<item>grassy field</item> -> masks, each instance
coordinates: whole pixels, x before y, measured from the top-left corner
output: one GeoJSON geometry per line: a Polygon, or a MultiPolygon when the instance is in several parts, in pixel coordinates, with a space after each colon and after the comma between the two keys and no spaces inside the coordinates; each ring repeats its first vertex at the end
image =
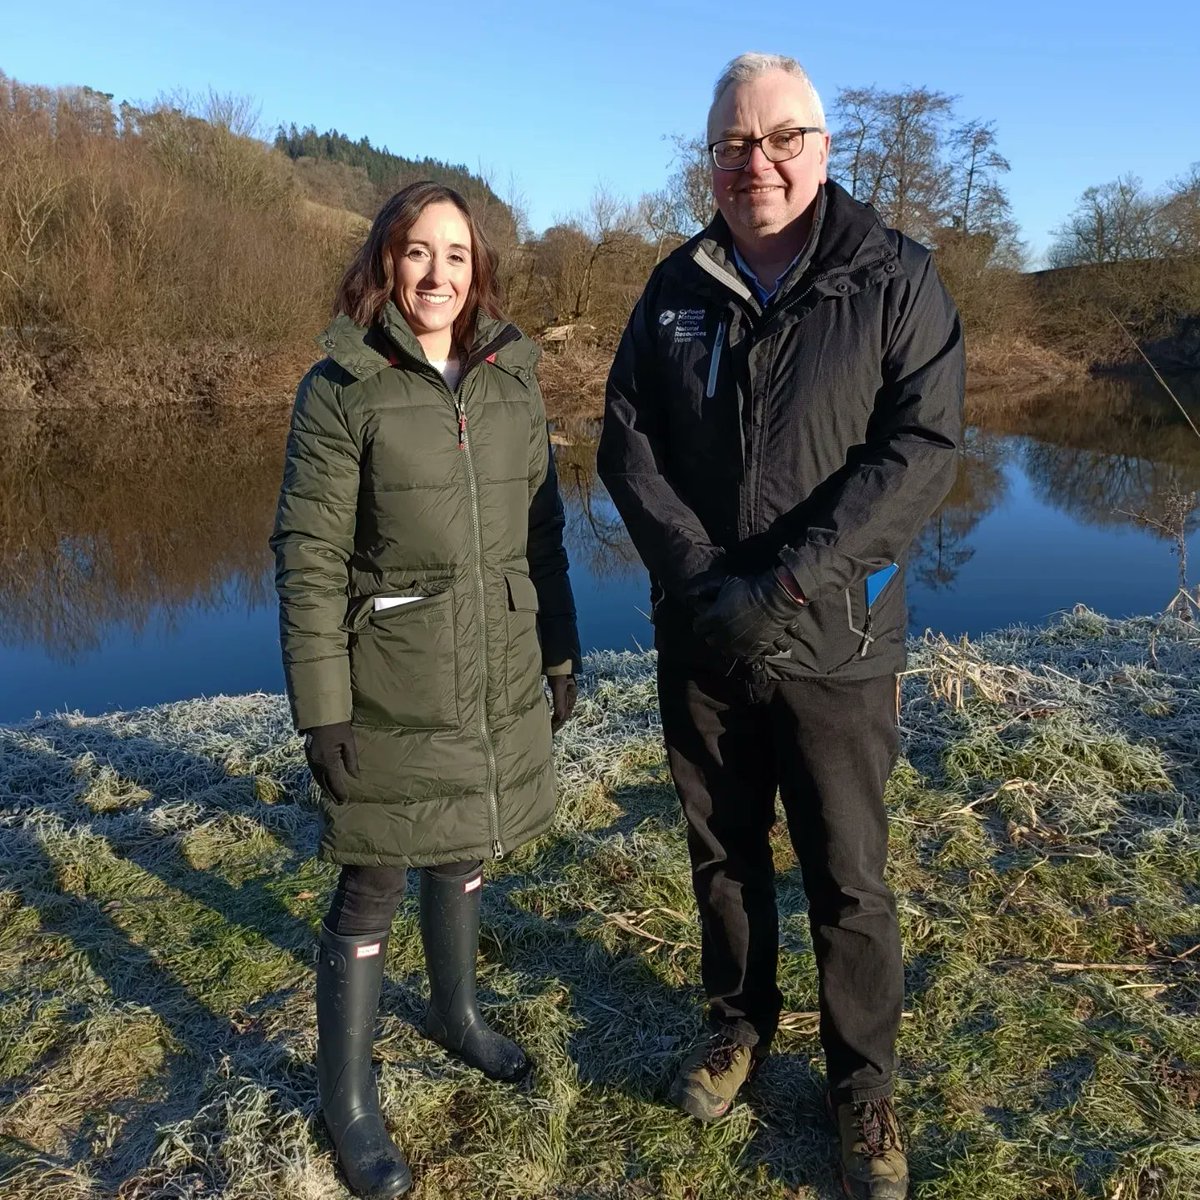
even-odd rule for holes
{"type": "MultiPolygon", "coordinates": [[[[912,1137],[913,1194],[923,1200],[1184,1200],[1200,1193],[1200,632],[1173,620],[1118,623],[1081,611],[1042,631],[1015,630],[973,643],[918,643],[904,687],[904,756],[891,781],[892,883],[899,896],[909,972],[898,1100],[912,1137]]],[[[0,731],[0,1188],[4,1200],[162,1197],[315,1200],[343,1195],[316,1112],[311,945],[335,872],[311,860],[315,832],[300,749],[279,696],[199,700],[97,719],[62,714],[0,731]]],[[[815,978],[802,889],[782,829],[776,832],[787,1014],[773,1058],[725,1122],[705,1128],[663,1105],[663,1081],[698,1030],[697,935],[681,822],[660,751],[650,657],[593,656],[577,717],[559,739],[561,807],[553,834],[491,869],[484,900],[483,997],[498,1026],[521,1039],[540,1064],[535,1087],[523,1094],[479,1079],[416,1032],[424,987],[414,905],[404,902],[391,944],[377,1049],[385,1114],[415,1167],[417,1198],[834,1198],[833,1146],[820,1115],[821,1065],[815,1031],[815,978]]]]}

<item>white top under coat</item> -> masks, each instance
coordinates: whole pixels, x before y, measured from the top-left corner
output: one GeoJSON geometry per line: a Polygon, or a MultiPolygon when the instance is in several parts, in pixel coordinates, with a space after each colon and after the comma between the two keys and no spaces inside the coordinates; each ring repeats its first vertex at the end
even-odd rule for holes
{"type": "Polygon", "coordinates": [[[461,361],[456,357],[443,360],[430,359],[430,364],[442,374],[448,386],[452,391],[456,389],[461,373],[461,361]]]}

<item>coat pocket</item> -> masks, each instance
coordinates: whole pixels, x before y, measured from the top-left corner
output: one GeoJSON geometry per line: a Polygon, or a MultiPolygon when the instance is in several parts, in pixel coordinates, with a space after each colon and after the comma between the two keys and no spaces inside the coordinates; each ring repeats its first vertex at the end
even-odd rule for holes
{"type": "Polygon", "coordinates": [[[541,650],[537,626],[538,598],[535,586],[527,574],[506,569],[504,575],[508,605],[506,617],[507,625],[506,677],[507,687],[507,712],[524,711],[543,697],[541,650]]]}
{"type": "Polygon", "coordinates": [[[456,728],[459,724],[456,641],[454,631],[454,592],[448,585],[444,590],[374,612],[371,597],[359,602],[349,625],[351,631],[350,660],[354,721],[364,725],[425,729],[456,728]]]}
{"type": "Polygon", "coordinates": [[[893,579],[899,574],[897,565],[893,563],[869,576],[862,582],[845,591],[846,617],[850,633],[859,639],[858,656],[865,658],[878,633],[877,614],[882,602],[891,597],[893,579]]]}

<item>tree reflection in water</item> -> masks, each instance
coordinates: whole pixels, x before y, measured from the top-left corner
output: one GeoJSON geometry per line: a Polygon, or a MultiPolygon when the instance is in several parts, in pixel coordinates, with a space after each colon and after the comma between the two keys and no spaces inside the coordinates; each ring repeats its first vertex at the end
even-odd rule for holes
{"type": "MultiPolygon", "coordinates": [[[[108,413],[0,413],[0,645],[36,645],[67,661],[99,645],[115,625],[139,633],[152,619],[179,626],[189,610],[243,610],[274,604],[268,540],[279,483],[288,414],[287,410],[185,412],[158,410],[108,413]]],[[[1167,517],[1179,496],[1200,492],[1200,440],[1156,383],[1096,381],[1075,395],[972,399],[968,409],[972,424],[954,487],[938,514],[921,533],[910,561],[914,582],[928,589],[949,589],[975,551],[971,540],[982,519],[1006,500],[1012,470],[1022,470],[1040,500],[1091,526],[1143,528],[1172,543],[1145,521],[1167,517]]],[[[567,514],[567,538],[578,592],[585,601],[593,582],[635,580],[643,568],[595,472],[595,423],[555,431],[557,463],[567,514]]],[[[1178,395],[1200,420],[1200,380],[1176,386],[1178,395]]],[[[1192,531],[1200,521],[1193,503],[1184,523],[1192,531]]]]}
{"type": "Polygon", "coordinates": [[[596,473],[596,452],[599,430],[598,422],[580,422],[565,425],[554,432],[555,460],[567,519],[565,539],[573,568],[583,567],[593,579],[603,580],[632,578],[642,571],[641,563],[625,528],[596,473]]]}
{"type": "Polygon", "coordinates": [[[265,603],[273,592],[266,547],[280,478],[288,414],[280,410],[183,413],[158,409],[95,414],[88,412],[0,413],[0,641],[7,644],[34,643],[66,661],[98,645],[116,622],[139,633],[153,616],[173,625],[187,608],[246,608],[265,603]]]}
{"type": "Polygon", "coordinates": [[[1007,482],[1002,468],[1010,457],[1006,440],[973,428],[967,432],[955,482],[945,502],[919,534],[910,556],[910,576],[931,590],[945,589],[953,583],[962,567],[974,557],[975,549],[968,544],[968,537],[985,515],[1001,503],[1007,491],[1007,482]]]}
{"type": "MultiPolygon", "coordinates": [[[[970,428],[955,485],[943,506],[919,536],[912,559],[913,577],[930,588],[947,587],[974,552],[966,540],[985,515],[1004,501],[1007,488],[1003,469],[1009,465],[1020,467],[1040,502],[1068,514],[1078,523],[1103,528],[1143,528],[1174,546],[1175,539],[1165,531],[1170,516],[1177,511],[1179,498],[1200,492],[1200,441],[1177,406],[1153,379],[1096,379],[1077,392],[1010,398],[997,394],[967,400],[970,428]]],[[[1172,390],[1196,422],[1200,416],[1200,379],[1194,375],[1171,381],[1172,390]]],[[[1185,536],[1200,525],[1200,513],[1193,502],[1184,522],[1185,536]]]]}

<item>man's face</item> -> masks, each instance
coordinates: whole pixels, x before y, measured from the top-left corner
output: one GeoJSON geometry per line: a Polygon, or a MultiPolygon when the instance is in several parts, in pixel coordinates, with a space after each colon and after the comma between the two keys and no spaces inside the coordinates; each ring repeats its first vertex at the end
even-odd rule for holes
{"type": "MultiPolygon", "coordinates": [[[[810,133],[804,136],[804,151],[797,157],[780,163],[770,163],[759,146],[754,148],[748,163],[740,171],[711,170],[716,204],[736,236],[747,241],[768,237],[787,227],[809,209],[826,178],[830,135],[810,133]]],[[[815,125],[806,89],[799,79],[782,71],[772,71],[728,88],[709,116],[708,143],[727,138],[757,138],[780,129],[815,125]]]]}

